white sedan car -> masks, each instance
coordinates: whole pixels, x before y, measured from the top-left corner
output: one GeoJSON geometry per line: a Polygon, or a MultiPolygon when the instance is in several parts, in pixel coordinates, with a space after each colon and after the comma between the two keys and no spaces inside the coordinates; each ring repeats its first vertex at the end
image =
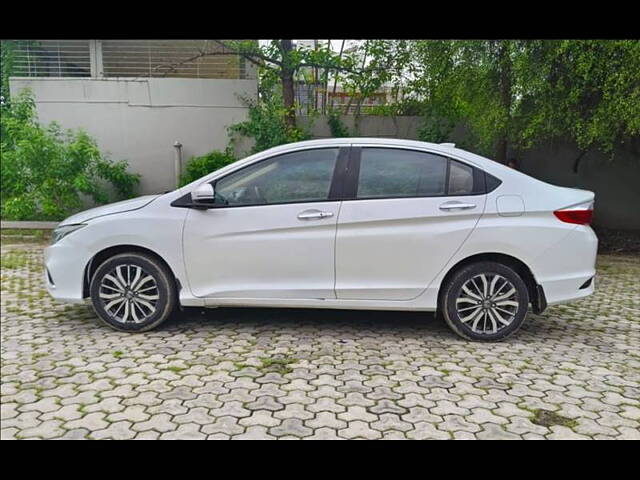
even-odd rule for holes
{"type": "Polygon", "coordinates": [[[147,331],[164,322],[178,306],[203,307],[240,306],[439,311],[455,333],[467,339],[492,341],[506,338],[521,327],[529,307],[538,314],[549,305],[578,299],[593,293],[597,239],[590,226],[595,196],[592,192],[549,185],[498,163],[449,145],[390,139],[342,138],[302,142],[280,146],[245,158],[170,193],[142,197],[88,210],[64,220],[55,230],[52,244],[45,250],[46,282],[51,296],[65,302],[83,302],[89,298],[100,320],[115,329],[132,332],[147,331]]]}

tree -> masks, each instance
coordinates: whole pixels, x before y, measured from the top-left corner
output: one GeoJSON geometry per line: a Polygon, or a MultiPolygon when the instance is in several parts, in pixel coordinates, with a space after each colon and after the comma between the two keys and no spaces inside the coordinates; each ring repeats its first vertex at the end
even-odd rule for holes
{"type": "Polygon", "coordinates": [[[519,93],[514,86],[513,65],[522,49],[520,41],[434,41],[413,41],[412,48],[412,62],[409,68],[413,77],[409,84],[411,90],[425,100],[425,111],[434,125],[430,133],[442,128],[438,133],[446,136],[455,124],[463,122],[469,128],[480,150],[487,152],[493,150],[498,161],[506,164],[507,148],[514,135],[513,125],[519,93]]]}
{"type": "Polygon", "coordinates": [[[314,49],[298,49],[294,48],[293,40],[272,40],[266,45],[262,46],[254,40],[213,40],[217,48],[203,49],[180,64],[190,62],[206,56],[237,54],[266,72],[267,77],[278,77],[281,88],[285,122],[291,128],[296,127],[295,100],[295,76],[301,69],[314,68],[355,73],[358,72],[353,57],[345,54],[340,55],[333,52],[329,44],[321,45],[314,49]]]}
{"type": "Polygon", "coordinates": [[[614,146],[640,135],[640,41],[578,40],[545,40],[537,41],[515,40],[453,41],[426,40],[410,42],[410,61],[402,65],[412,79],[406,84],[412,95],[424,103],[426,126],[423,130],[426,139],[447,137],[454,125],[462,123],[469,128],[473,143],[484,153],[492,152],[498,161],[506,163],[508,148],[525,149],[544,139],[565,136],[574,139],[581,149],[597,148],[611,153],[614,146]]]}
{"type": "Polygon", "coordinates": [[[523,62],[518,67],[518,82],[524,85],[521,104],[522,119],[520,127],[522,144],[526,147],[541,139],[567,135],[574,139],[581,151],[574,163],[574,171],[577,172],[580,161],[587,150],[597,148],[612,155],[615,146],[622,145],[640,137],[640,41],[623,40],[546,40],[527,42],[524,46],[523,62]]]}

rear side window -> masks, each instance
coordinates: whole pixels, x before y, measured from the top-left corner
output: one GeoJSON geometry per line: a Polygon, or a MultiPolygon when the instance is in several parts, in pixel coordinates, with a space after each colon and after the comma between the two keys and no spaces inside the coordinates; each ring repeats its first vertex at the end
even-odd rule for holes
{"type": "Polygon", "coordinates": [[[448,186],[448,195],[468,195],[474,193],[474,168],[468,165],[452,160],[451,159],[448,186]]]}
{"type": "Polygon", "coordinates": [[[437,196],[446,195],[447,159],[444,157],[424,152],[397,149],[379,148],[363,148],[361,154],[357,194],[357,198],[381,198],[404,197],[437,196]]]}

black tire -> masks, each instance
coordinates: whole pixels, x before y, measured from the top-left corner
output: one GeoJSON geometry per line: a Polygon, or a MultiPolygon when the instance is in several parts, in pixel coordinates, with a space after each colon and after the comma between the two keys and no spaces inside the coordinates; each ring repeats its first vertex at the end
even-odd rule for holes
{"type": "MultiPolygon", "coordinates": [[[[142,253],[132,252],[118,254],[103,262],[97,269],[91,280],[90,287],[90,292],[93,308],[101,321],[115,330],[130,332],[142,332],[150,330],[158,326],[171,316],[177,304],[177,294],[173,276],[166,266],[160,261],[152,256],[142,253]],[[121,318],[105,309],[108,304],[100,296],[102,288],[102,293],[113,291],[115,295],[115,289],[105,286],[104,282],[109,282],[107,275],[111,275],[120,266],[123,272],[127,265],[141,267],[142,273],[152,277],[155,282],[156,289],[151,291],[152,297],[159,297],[153,300],[155,311],[150,308],[135,307],[129,302],[131,310],[137,313],[141,318],[139,322],[133,321],[133,315],[126,315],[126,321],[121,318]],[[147,311],[147,316],[142,315],[147,311]]],[[[125,291],[130,295],[128,286],[125,291]]],[[[132,280],[131,285],[136,287],[132,280]]],[[[140,285],[141,279],[136,284],[140,285]]]]}
{"type": "MultiPolygon", "coordinates": [[[[452,276],[443,287],[439,308],[445,321],[454,332],[463,338],[476,341],[500,341],[515,333],[522,325],[526,317],[529,301],[528,289],[524,281],[516,271],[509,267],[499,263],[490,261],[484,261],[468,265],[456,272],[452,276]],[[470,321],[463,322],[457,307],[460,294],[468,299],[459,301],[469,303],[468,297],[463,293],[463,286],[469,281],[483,274],[488,280],[498,275],[509,281],[515,289],[515,297],[509,301],[518,305],[512,316],[507,316],[510,321],[509,325],[504,325],[499,322],[493,322],[499,326],[496,332],[490,331],[479,332],[479,320],[475,332],[472,328],[473,322],[478,318],[474,315],[470,321]]],[[[471,310],[465,318],[476,312],[473,305],[464,309],[471,310]]],[[[491,312],[489,314],[489,327],[493,324],[491,312]]],[[[483,313],[478,313],[484,320],[483,313]]],[[[516,308],[514,304],[511,308],[516,308]]],[[[501,311],[501,316],[505,314],[501,311]]]]}

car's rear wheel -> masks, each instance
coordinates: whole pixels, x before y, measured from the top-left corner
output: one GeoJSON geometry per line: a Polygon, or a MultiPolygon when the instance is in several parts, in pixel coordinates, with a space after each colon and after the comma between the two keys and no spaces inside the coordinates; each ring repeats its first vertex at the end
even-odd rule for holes
{"type": "Polygon", "coordinates": [[[526,316],[529,300],[527,286],[518,273],[508,266],[495,262],[485,261],[469,265],[456,272],[443,287],[444,289],[440,299],[440,309],[446,322],[453,331],[465,339],[481,341],[498,341],[506,338],[516,332],[521,326],[526,316]]]}
{"type": "Polygon", "coordinates": [[[141,253],[133,252],[115,255],[104,262],[98,267],[91,281],[90,292],[93,306],[99,318],[109,326],[117,330],[132,332],[148,331],[158,326],[170,317],[177,303],[177,296],[173,277],[165,265],[154,257],[141,253]]]}

